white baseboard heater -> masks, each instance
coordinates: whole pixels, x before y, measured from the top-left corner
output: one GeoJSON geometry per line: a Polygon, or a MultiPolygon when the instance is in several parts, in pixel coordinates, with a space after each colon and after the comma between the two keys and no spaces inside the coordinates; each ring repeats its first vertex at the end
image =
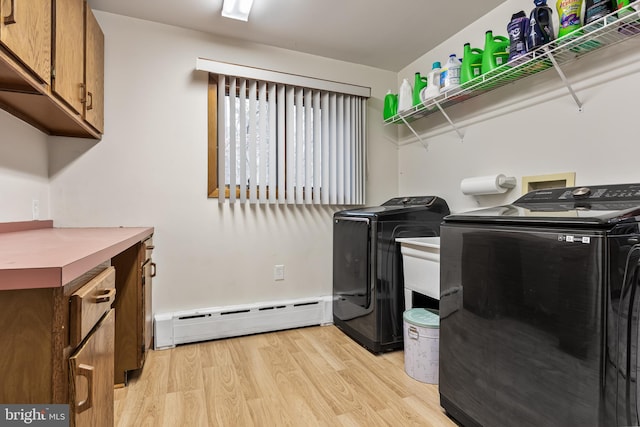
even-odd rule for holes
{"type": "Polygon", "coordinates": [[[160,314],[154,315],[155,325],[155,349],[161,349],[174,347],[179,344],[189,343],[266,332],[309,326],[328,324],[332,323],[332,296],[321,297],[220,307],[160,314]]]}

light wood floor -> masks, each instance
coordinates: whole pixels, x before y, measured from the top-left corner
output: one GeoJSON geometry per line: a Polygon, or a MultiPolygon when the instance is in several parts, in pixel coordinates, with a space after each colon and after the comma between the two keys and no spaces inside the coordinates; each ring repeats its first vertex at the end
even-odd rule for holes
{"type": "Polygon", "coordinates": [[[262,426],[276,427],[285,426],[456,426],[440,408],[437,386],[421,383],[405,374],[403,351],[374,356],[333,326],[320,326],[181,346],[173,349],[149,352],[143,372],[131,377],[127,387],[115,390],[115,426],[226,426],[239,427],[262,426]]]}

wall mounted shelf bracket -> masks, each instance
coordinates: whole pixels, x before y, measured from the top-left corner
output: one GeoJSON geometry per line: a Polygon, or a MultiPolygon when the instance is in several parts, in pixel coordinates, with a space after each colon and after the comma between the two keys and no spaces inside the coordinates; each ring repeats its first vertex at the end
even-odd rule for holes
{"type": "Polygon", "coordinates": [[[403,121],[405,125],[409,128],[414,135],[421,143],[428,152],[428,145],[414,129],[405,118],[401,114],[400,116],[401,120],[403,121]]]}
{"type": "Polygon", "coordinates": [[[581,113],[583,104],[577,96],[571,85],[554,56],[549,50],[549,49],[545,47],[546,56],[549,58],[562,81],[565,85],[578,107],[578,109],[581,113]]]}
{"type": "Polygon", "coordinates": [[[445,111],[437,100],[434,100],[434,102],[437,107],[448,122],[455,131],[460,139],[460,143],[464,141],[464,136],[460,130],[454,123],[446,113],[445,111]]]}
{"type": "MultiPolygon", "coordinates": [[[[460,143],[464,141],[464,136],[460,129],[455,124],[451,119],[444,109],[436,99],[430,100],[438,109],[442,114],[447,121],[457,134],[460,139],[460,143]]],[[[415,130],[406,119],[403,115],[400,114],[399,117],[402,121],[410,130],[414,135],[422,144],[424,148],[428,150],[428,144],[424,140],[415,130]]],[[[422,106],[426,105],[424,102],[422,106]]]]}

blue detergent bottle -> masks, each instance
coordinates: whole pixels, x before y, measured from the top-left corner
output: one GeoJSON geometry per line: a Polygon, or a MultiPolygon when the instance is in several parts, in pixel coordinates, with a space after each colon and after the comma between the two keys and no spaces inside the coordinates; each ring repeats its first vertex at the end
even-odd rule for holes
{"type": "Polygon", "coordinates": [[[524,11],[520,11],[515,14],[513,14],[511,20],[507,26],[507,31],[509,38],[509,54],[508,61],[511,61],[524,55],[526,55],[527,51],[526,35],[528,34],[529,20],[524,11]]]}
{"type": "Polygon", "coordinates": [[[528,51],[532,51],[541,46],[545,45],[554,39],[554,30],[552,20],[552,9],[547,6],[547,0],[534,0],[535,8],[531,11],[529,21],[530,19],[527,36],[527,47],[528,51]]]}

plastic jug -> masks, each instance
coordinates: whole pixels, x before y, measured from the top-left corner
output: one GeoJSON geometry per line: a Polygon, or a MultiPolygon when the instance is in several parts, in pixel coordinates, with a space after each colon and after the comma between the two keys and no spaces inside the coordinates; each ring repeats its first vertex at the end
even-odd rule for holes
{"type": "Polygon", "coordinates": [[[398,98],[397,94],[394,94],[389,90],[386,95],[384,101],[383,115],[384,121],[392,117],[397,113],[398,103],[398,98]]]}
{"type": "Polygon", "coordinates": [[[489,73],[507,62],[509,55],[509,39],[503,36],[494,36],[491,30],[490,30],[485,33],[485,44],[482,59],[482,66],[481,70],[482,74],[489,73]]]}
{"type": "MultiPolygon", "coordinates": [[[[581,18],[580,16],[582,8],[582,0],[557,0],[556,7],[559,17],[559,25],[558,38],[566,36],[581,27],[581,18]]],[[[579,32],[577,35],[581,35],[579,32]]]]}
{"type": "Polygon", "coordinates": [[[483,54],[483,50],[478,48],[471,48],[470,43],[466,43],[464,46],[462,63],[460,71],[460,84],[463,85],[481,75],[481,70],[483,54]]]}
{"type": "Polygon", "coordinates": [[[428,84],[428,77],[422,77],[419,72],[416,72],[414,77],[413,98],[413,106],[419,105],[422,101],[420,97],[421,92],[428,84]]]}
{"type": "Polygon", "coordinates": [[[511,20],[507,26],[507,32],[509,36],[509,53],[508,62],[527,54],[527,40],[526,36],[529,31],[530,20],[526,15],[524,11],[520,11],[515,14],[513,14],[511,20]]]}
{"type": "Polygon", "coordinates": [[[445,92],[460,86],[461,61],[457,58],[455,54],[451,54],[449,57],[445,66],[441,72],[441,78],[440,91],[445,92]]]}
{"type": "Polygon", "coordinates": [[[610,0],[586,0],[584,14],[585,12],[584,24],[586,25],[603,17],[615,11],[613,2],[610,0]]]}
{"type": "Polygon", "coordinates": [[[635,0],[616,0],[616,7],[618,11],[618,17],[622,18],[623,17],[630,14],[636,12],[634,11],[640,10],[640,2],[635,0]],[[627,7],[631,4],[634,4],[630,7],[627,7]]]}
{"type": "Polygon", "coordinates": [[[527,37],[527,48],[529,52],[554,40],[554,32],[552,20],[552,10],[547,5],[547,0],[534,0],[535,7],[531,12],[529,18],[530,19],[527,37]]]}
{"type": "Polygon", "coordinates": [[[434,62],[432,65],[432,69],[428,75],[428,83],[426,87],[422,90],[420,96],[422,102],[432,98],[437,97],[440,93],[440,84],[441,62],[434,62]]]}
{"type": "Polygon", "coordinates": [[[411,108],[413,105],[412,101],[413,93],[411,85],[407,79],[405,78],[401,84],[398,96],[398,104],[397,111],[402,112],[411,108]]]}

